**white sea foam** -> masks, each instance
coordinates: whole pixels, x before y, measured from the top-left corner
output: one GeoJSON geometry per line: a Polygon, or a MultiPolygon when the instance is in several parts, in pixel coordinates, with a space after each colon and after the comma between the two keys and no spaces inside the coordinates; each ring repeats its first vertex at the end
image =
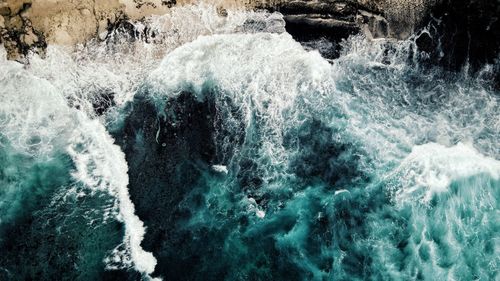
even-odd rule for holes
{"type": "MultiPolygon", "coordinates": [[[[415,146],[412,151],[388,177],[393,184],[391,188],[397,202],[417,201],[428,204],[435,194],[449,191],[450,185],[454,182],[461,180],[473,180],[473,177],[480,177],[474,181],[481,185],[481,176],[493,179],[498,181],[500,178],[500,161],[482,155],[470,145],[460,143],[452,147],[448,147],[435,143],[430,143],[422,145],[415,146]]],[[[468,188],[473,188],[475,184],[474,182],[468,182],[468,188]]]]}
{"type": "Polygon", "coordinates": [[[289,106],[295,96],[308,90],[319,91],[331,73],[329,64],[316,52],[307,52],[288,34],[279,34],[261,33],[259,34],[230,34],[224,35],[202,36],[193,42],[182,46],[166,56],[160,66],[149,76],[148,83],[158,92],[176,94],[183,90],[190,90],[201,97],[207,86],[215,86],[236,100],[242,102],[246,98],[251,98],[260,106],[274,99],[280,99],[284,107],[289,106]]]}
{"type": "MultiPolygon", "coordinates": [[[[266,124],[261,132],[263,143],[260,161],[264,162],[276,168],[265,170],[264,180],[269,180],[276,175],[275,172],[286,166],[290,153],[286,152],[282,144],[283,133],[287,128],[296,127],[302,122],[299,110],[307,114],[308,110],[324,109],[324,105],[314,109],[311,103],[304,105],[308,99],[314,103],[324,104],[334,88],[331,67],[316,51],[307,52],[288,34],[256,33],[258,34],[231,34],[203,36],[192,42],[178,48],[166,56],[160,66],[149,76],[147,83],[158,99],[159,108],[166,97],[174,96],[182,91],[192,92],[200,99],[204,99],[206,94],[216,92],[216,100],[223,101],[227,96],[243,113],[246,127],[252,126],[254,113],[259,114],[262,121],[266,124]]],[[[236,128],[240,125],[224,120],[226,128],[236,128]]]]}
{"type": "Polygon", "coordinates": [[[124,155],[106,130],[103,124],[96,120],[91,120],[82,112],[68,107],[65,99],[53,85],[45,80],[33,76],[16,63],[5,63],[0,72],[0,131],[0,135],[11,146],[18,151],[38,158],[43,157],[50,158],[55,150],[60,151],[66,148],[75,165],[75,170],[72,174],[75,180],[94,192],[100,191],[109,193],[116,198],[116,211],[111,213],[125,224],[124,250],[118,253],[125,266],[132,266],[145,275],[152,273],[156,264],[156,260],[151,253],[144,251],[140,245],[145,232],[145,226],[134,213],[134,206],[129,197],[127,187],[128,183],[127,166],[124,155]]]}
{"type": "Polygon", "coordinates": [[[334,193],[334,195],[337,195],[345,193],[349,193],[349,191],[345,189],[340,189],[342,190],[336,190],[334,193]]]}
{"type": "Polygon", "coordinates": [[[219,173],[228,174],[228,170],[226,166],[224,165],[212,165],[212,169],[216,172],[219,173]]]}
{"type": "Polygon", "coordinates": [[[246,206],[247,211],[251,213],[254,213],[257,218],[263,219],[266,215],[265,211],[263,211],[257,203],[255,199],[250,197],[251,198],[245,198],[247,199],[243,201],[246,206]]]}
{"type": "MultiPolygon", "coordinates": [[[[49,46],[46,58],[42,59],[33,54],[29,59],[30,64],[25,66],[5,60],[6,52],[0,47],[0,79],[2,102],[0,106],[0,124],[4,138],[19,149],[36,156],[45,155],[49,158],[53,149],[67,149],[75,164],[73,176],[77,181],[95,192],[108,192],[116,198],[116,207],[103,213],[124,222],[125,234],[123,244],[118,246],[106,260],[109,267],[134,267],[147,278],[154,271],[156,260],[151,253],[144,251],[140,245],[145,232],[145,226],[134,213],[134,206],[129,197],[127,187],[128,182],[127,165],[123,154],[107,132],[101,120],[96,118],[92,103],[100,103],[102,94],[112,93],[118,107],[132,98],[144,77],[157,66],[163,56],[182,44],[195,40],[199,35],[240,32],[284,32],[284,22],[280,13],[248,12],[240,10],[228,10],[227,16],[218,16],[216,6],[201,4],[175,7],[166,15],[147,18],[143,23],[133,23],[140,35],[132,44],[125,34],[112,33],[105,42],[94,41],[78,47],[76,51],[60,46],[49,46]],[[147,30],[143,27],[148,26],[149,33],[140,33],[147,30]],[[146,36],[152,43],[146,43],[146,36]]],[[[227,168],[223,166],[213,166],[218,172],[227,173],[227,168]]],[[[75,189],[76,194],[85,194],[75,189]]]]}
{"type": "Polygon", "coordinates": [[[89,120],[82,112],[78,112],[79,121],[79,130],[74,132],[74,134],[70,140],[70,145],[68,151],[75,163],[76,169],[73,175],[76,179],[93,189],[110,192],[117,200],[118,219],[125,223],[124,251],[114,251],[115,256],[110,259],[117,259],[116,255],[120,255],[120,260],[126,265],[133,266],[140,272],[146,274],[152,274],[156,265],[156,260],[152,254],[143,250],[140,245],[143,239],[145,232],[145,228],[143,223],[135,214],[135,209],[133,204],[129,197],[127,186],[128,186],[128,167],[123,153],[100,122],[96,120],[89,120]]]}
{"type": "Polygon", "coordinates": [[[70,114],[70,110],[61,94],[48,82],[43,79],[32,76],[25,70],[21,64],[14,62],[3,62],[0,71],[0,123],[1,135],[12,146],[17,150],[33,156],[48,156],[52,153],[53,149],[57,149],[64,143],[63,139],[68,135],[67,131],[72,129],[74,123],[70,114]]]}

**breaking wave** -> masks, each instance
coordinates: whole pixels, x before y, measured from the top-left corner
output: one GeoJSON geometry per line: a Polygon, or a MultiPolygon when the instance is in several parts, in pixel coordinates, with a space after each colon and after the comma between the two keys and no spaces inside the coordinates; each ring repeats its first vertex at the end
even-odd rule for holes
{"type": "Polygon", "coordinates": [[[46,59],[31,57],[28,67],[0,59],[0,248],[0,277],[26,279],[35,276],[47,280],[54,276],[85,280],[113,279],[128,280],[162,278],[169,280],[490,280],[498,279],[498,201],[500,197],[499,94],[484,76],[470,76],[467,72],[453,73],[418,63],[427,54],[416,51],[414,38],[399,42],[383,40],[371,41],[358,35],[343,41],[340,58],[326,61],[317,50],[307,50],[284,31],[284,21],[278,13],[228,11],[228,16],[220,16],[214,7],[201,5],[174,8],[170,14],[132,25],[135,37],[119,28],[103,42],[92,42],[73,51],[51,46],[46,59]]]}

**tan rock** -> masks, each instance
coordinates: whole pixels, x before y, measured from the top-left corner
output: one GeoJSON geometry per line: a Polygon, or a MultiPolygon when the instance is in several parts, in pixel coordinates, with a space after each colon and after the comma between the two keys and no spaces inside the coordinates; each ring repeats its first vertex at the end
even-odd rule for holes
{"type": "Polygon", "coordinates": [[[57,29],[59,30],[55,30],[53,35],[52,36],[53,41],[56,42],[58,43],[56,44],[67,45],[71,45],[76,43],[74,39],[66,30],[62,29],[57,29]]]}
{"type": "Polygon", "coordinates": [[[4,42],[4,46],[7,52],[7,59],[10,60],[19,60],[21,59],[21,55],[17,50],[18,47],[16,42],[12,41],[9,41],[5,40],[4,42]]]}
{"type": "MultiPolygon", "coordinates": [[[[200,0],[138,0],[0,0],[0,34],[4,34],[6,29],[19,31],[22,41],[29,45],[33,44],[40,39],[36,34],[42,34],[46,43],[50,44],[73,45],[84,42],[92,38],[106,39],[109,24],[114,24],[120,19],[138,20],[150,15],[159,15],[167,13],[173,4],[180,5],[199,3],[200,0]]],[[[305,16],[297,18],[292,15],[289,19],[301,21],[311,24],[319,24],[324,26],[357,25],[363,30],[369,30],[373,37],[386,37],[405,38],[411,34],[419,21],[431,6],[442,0],[348,0],[344,1],[326,0],[316,0],[310,1],[300,0],[205,0],[203,2],[217,6],[220,15],[227,14],[226,9],[243,8],[247,9],[258,8],[277,8],[295,3],[311,8],[332,9],[342,14],[346,4],[354,3],[358,6],[365,7],[369,14],[358,13],[353,20],[346,22],[342,19],[338,20],[334,17],[327,19],[305,16]]],[[[7,49],[11,51],[16,49],[25,51],[25,47],[16,47],[12,38],[3,38],[4,44],[10,44],[7,49]]]]}
{"type": "Polygon", "coordinates": [[[104,40],[106,37],[108,33],[108,21],[107,19],[103,19],[98,22],[98,26],[97,35],[100,40],[104,40]]]}
{"type": "Polygon", "coordinates": [[[150,1],[144,0],[119,0],[119,3],[123,5],[123,11],[129,18],[134,19],[139,19],[145,16],[150,15],[159,15],[167,13],[169,9],[168,5],[163,5],[161,0],[148,0],[150,1]]]}
{"type": "Polygon", "coordinates": [[[80,12],[83,17],[90,17],[91,15],[91,11],[87,8],[83,8],[85,9],[81,9],[80,12]]]}
{"type": "Polygon", "coordinates": [[[38,42],[38,36],[34,34],[32,30],[30,30],[32,29],[28,30],[26,34],[21,35],[21,41],[25,44],[29,46],[33,45],[36,42],[38,42]]]}

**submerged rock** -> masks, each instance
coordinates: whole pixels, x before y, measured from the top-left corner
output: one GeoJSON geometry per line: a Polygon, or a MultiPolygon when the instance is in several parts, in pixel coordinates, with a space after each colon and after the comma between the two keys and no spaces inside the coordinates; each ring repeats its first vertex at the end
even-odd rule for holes
{"type": "Polygon", "coordinates": [[[213,139],[214,125],[214,106],[210,101],[201,102],[189,93],[182,93],[176,98],[168,100],[164,110],[157,111],[155,103],[146,95],[136,95],[124,124],[123,131],[116,134],[129,164],[129,174],[130,178],[129,191],[138,215],[148,228],[143,244],[143,248],[153,251],[158,260],[156,272],[166,276],[174,268],[166,267],[173,265],[165,251],[166,244],[177,243],[174,234],[175,222],[181,220],[185,214],[180,213],[177,206],[199,180],[203,169],[208,169],[216,157],[213,139]]]}

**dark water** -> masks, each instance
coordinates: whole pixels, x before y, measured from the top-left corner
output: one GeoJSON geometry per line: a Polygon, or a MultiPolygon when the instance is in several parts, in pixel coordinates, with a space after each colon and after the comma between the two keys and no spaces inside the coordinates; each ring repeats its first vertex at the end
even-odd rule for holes
{"type": "MultiPolygon", "coordinates": [[[[179,24],[177,33],[164,32],[155,46],[117,34],[111,43],[96,43],[73,53],[57,48],[50,49],[47,60],[33,58],[29,68],[2,60],[0,74],[0,280],[134,280],[158,278],[172,280],[494,280],[498,278],[500,222],[498,216],[500,192],[499,94],[490,82],[494,66],[486,66],[476,75],[452,72],[419,64],[426,54],[415,51],[414,38],[400,42],[369,41],[357,35],[340,44],[340,58],[327,61],[316,51],[308,51],[280,28],[280,18],[277,14],[235,13],[225,20],[218,18],[214,8],[200,6],[176,10],[173,16],[152,19],[150,25],[166,22],[179,24]],[[178,23],[186,14],[200,20],[189,24],[178,23]]],[[[329,47],[330,42],[318,40],[313,47],[329,47]]]]}

